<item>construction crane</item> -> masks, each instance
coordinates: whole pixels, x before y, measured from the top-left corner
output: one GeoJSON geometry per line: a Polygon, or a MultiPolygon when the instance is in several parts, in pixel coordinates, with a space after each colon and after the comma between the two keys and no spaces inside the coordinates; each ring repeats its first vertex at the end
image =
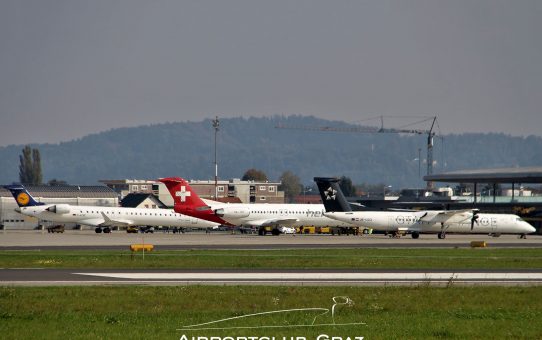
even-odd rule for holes
{"type": "MultiPolygon", "coordinates": [[[[437,118],[437,116],[429,117],[419,122],[414,123],[409,125],[417,124],[431,120],[431,125],[430,129],[415,129],[393,128],[384,128],[384,116],[379,116],[381,123],[380,127],[366,126],[348,127],[344,128],[338,127],[329,127],[299,126],[279,124],[274,128],[285,129],[293,129],[315,131],[324,131],[359,133],[388,133],[411,134],[419,134],[417,135],[427,134],[427,175],[431,175],[433,172],[433,150],[435,133],[434,129],[437,118]]],[[[427,180],[427,189],[433,189],[433,182],[427,180]]]]}

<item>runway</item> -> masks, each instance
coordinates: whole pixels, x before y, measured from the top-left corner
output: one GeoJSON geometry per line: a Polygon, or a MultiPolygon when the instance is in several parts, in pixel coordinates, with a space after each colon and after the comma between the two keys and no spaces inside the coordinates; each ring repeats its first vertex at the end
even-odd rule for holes
{"type": "Polygon", "coordinates": [[[246,285],[301,285],[366,286],[402,286],[431,285],[441,286],[458,285],[542,285],[542,270],[511,271],[416,271],[357,271],[335,270],[264,270],[253,271],[239,270],[88,270],[66,269],[0,269],[0,286],[54,286],[91,285],[246,285]]]}
{"type": "Polygon", "coordinates": [[[527,239],[519,239],[514,235],[504,235],[498,238],[485,235],[449,235],[443,240],[437,239],[436,235],[422,235],[419,239],[415,240],[407,236],[399,238],[392,238],[382,235],[344,236],[320,235],[292,235],[268,236],[222,233],[197,233],[175,234],[162,233],[146,234],[129,234],[119,231],[108,234],[97,234],[92,231],[68,231],[62,234],[50,234],[40,231],[0,231],[0,250],[75,250],[126,249],[130,244],[139,243],[146,243],[153,244],[156,250],[218,249],[279,249],[322,248],[446,248],[469,247],[471,241],[484,241],[491,247],[504,247],[525,248],[542,247],[542,235],[529,235],[527,239]]]}

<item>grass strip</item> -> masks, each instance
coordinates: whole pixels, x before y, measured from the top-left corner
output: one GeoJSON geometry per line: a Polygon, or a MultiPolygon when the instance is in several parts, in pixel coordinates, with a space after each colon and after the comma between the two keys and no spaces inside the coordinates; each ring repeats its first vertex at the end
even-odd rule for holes
{"type": "Polygon", "coordinates": [[[368,339],[413,338],[449,338],[454,339],[477,338],[527,338],[538,339],[542,337],[542,289],[535,287],[429,287],[424,285],[416,287],[294,287],[238,286],[211,287],[203,286],[152,287],[140,286],[90,287],[0,287],[0,333],[4,339],[124,339],[128,338],[179,339],[185,334],[188,340],[192,337],[229,336],[235,337],[264,336],[289,339],[298,336],[316,340],[319,335],[347,337],[363,336],[368,339]],[[225,322],[213,325],[220,327],[255,327],[274,324],[277,328],[177,331],[184,326],[266,311],[307,308],[331,308],[334,296],[348,296],[353,304],[337,306],[334,321],[329,313],[316,318],[316,324],[343,324],[363,322],[367,325],[296,327],[287,326],[310,324],[316,315],[307,312],[289,312],[225,322]]]}
{"type": "Polygon", "coordinates": [[[466,248],[448,249],[386,249],[360,248],[358,249],[242,250],[207,250],[157,251],[145,253],[144,260],[142,252],[131,254],[129,250],[124,251],[110,250],[82,251],[0,251],[0,267],[5,268],[126,268],[203,269],[232,268],[243,269],[313,269],[317,268],[360,269],[466,269],[488,269],[499,270],[542,269],[542,248],[523,248],[519,249],[501,248],[470,249],[466,248]]]}

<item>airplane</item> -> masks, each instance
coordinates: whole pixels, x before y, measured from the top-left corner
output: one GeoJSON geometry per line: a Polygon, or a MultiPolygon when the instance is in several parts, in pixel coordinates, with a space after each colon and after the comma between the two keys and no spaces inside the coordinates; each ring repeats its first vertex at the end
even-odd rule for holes
{"type": "Polygon", "coordinates": [[[266,235],[266,226],[272,227],[271,232],[275,236],[280,234],[280,226],[298,227],[311,226],[319,226],[354,227],[351,223],[338,221],[323,216],[325,210],[323,204],[260,204],[224,203],[200,198],[193,190],[187,181],[179,177],[170,177],[157,180],[165,184],[174,200],[174,210],[180,213],[218,223],[233,226],[247,226],[258,227],[258,235],[266,235]]]}
{"type": "Polygon", "coordinates": [[[97,234],[103,232],[107,233],[111,232],[111,227],[116,226],[158,226],[216,228],[219,224],[176,213],[174,211],[163,209],[147,209],[97,206],[84,206],[64,204],[46,204],[41,202],[37,202],[30,194],[23,185],[17,184],[4,186],[5,189],[9,190],[17,202],[18,206],[15,210],[24,215],[38,218],[44,220],[61,223],[75,223],[94,227],[97,234]]]}
{"type": "Polygon", "coordinates": [[[530,233],[534,233],[536,229],[517,215],[509,214],[493,214],[479,213],[479,209],[453,210],[422,210],[418,211],[408,210],[386,211],[352,211],[350,204],[346,199],[340,188],[338,178],[322,177],[315,177],[314,180],[317,184],[323,202],[326,209],[325,216],[344,222],[348,222],[360,226],[386,232],[392,232],[398,235],[402,233],[411,233],[411,238],[418,239],[421,233],[437,233],[439,239],[444,239],[447,233],[463,233],[467,234],[480,233],[496,235],[505,234],[519,234],[523,238],[530,233]]]}

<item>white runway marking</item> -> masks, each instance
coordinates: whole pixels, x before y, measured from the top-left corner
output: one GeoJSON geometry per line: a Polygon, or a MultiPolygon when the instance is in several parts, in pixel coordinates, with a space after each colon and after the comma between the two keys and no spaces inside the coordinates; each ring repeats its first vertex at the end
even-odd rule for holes
{"type": "Polygon", "coordinates": [[[247,280],[254,281],[336,281],[344,280],[353,281],[369,281],[373,280],[384,281],[394,281],[399,280],[408,281],[475,280],[480,280],[484,281],[491,280],[542,280],[542,272],[538,273],[515,273],[505,272],[501,273],[489,272],[462,272],[458,273],[450,272],[431,272],[423,273],[401,272],[375,272],[353,273],[295,273],[291,272],[283,273],[269,273],[265,272],[257,273],[192,273],[188,272],[184,273],[98,273],[76,273],[74,274],[121,279],[144,280],[199,280],[204,281],[208,280],[243,281],[247,280]]]}

